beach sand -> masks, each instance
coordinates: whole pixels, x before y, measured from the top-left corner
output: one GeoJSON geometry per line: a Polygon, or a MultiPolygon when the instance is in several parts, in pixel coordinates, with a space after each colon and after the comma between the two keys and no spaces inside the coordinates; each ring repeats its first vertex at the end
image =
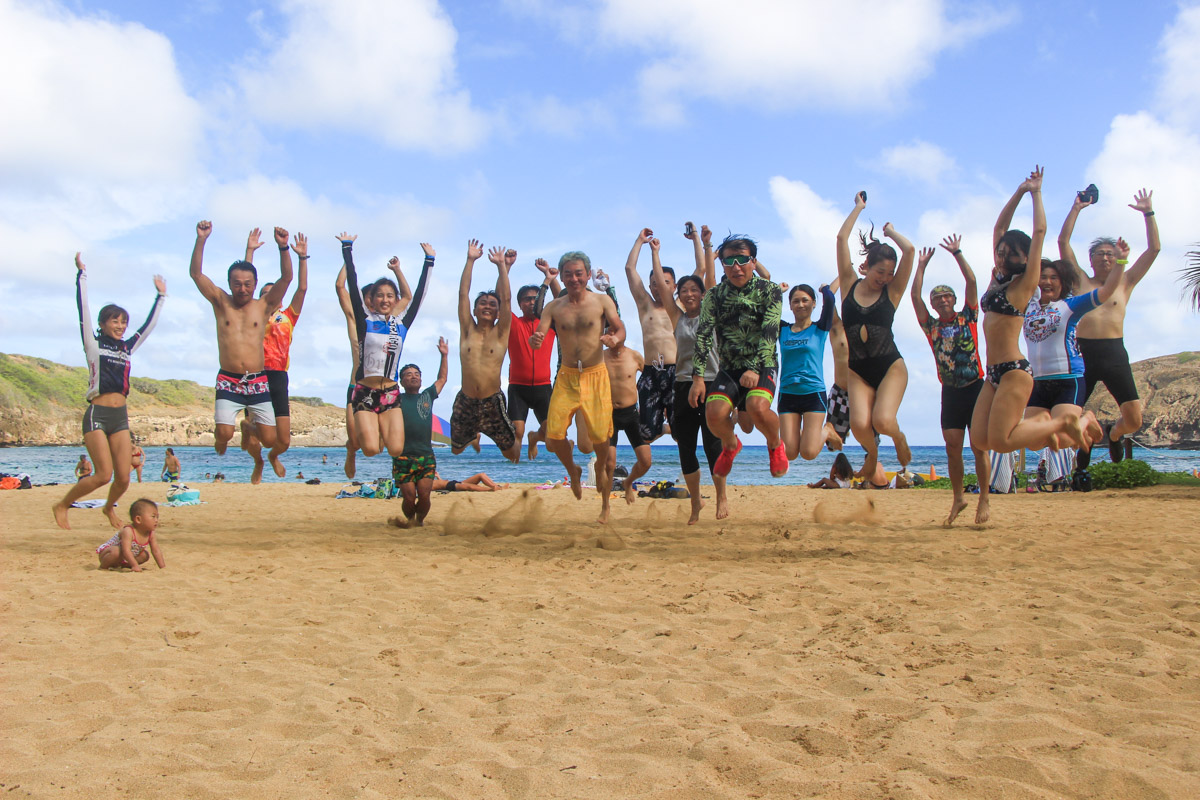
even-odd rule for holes
{"type": "MultiPolygon", "coordinates": [[[[335,486],[200,484],[204,506],[162,509],[160,536],[168,567],[139,574],[98,572],[94,549],[112,533],[97,510],[71,510],[72,531],[55,528],[49,510],[61,487],[2,492],[3,562],[0,578],[0,790],[4,797],[506,798],[1192,798],[1200,796],[1200,495],[1190,488],[997,497],[991,527],[941,529],[948,491],[834,492],[763,487],[732,488],[734,518],[686,527],[687,501],[615,501],[612,529],[596,526],[597,499],[575,502],[568,490],[436,495],[428,528],[401,531],[384,524],[400,501],[334,500],[335,486]],[[510,515],[488,525],[489,517],[516,504],[510,515]]],[[[166,487],[144,483],[139,489],[161,501],[166,487]]]]}

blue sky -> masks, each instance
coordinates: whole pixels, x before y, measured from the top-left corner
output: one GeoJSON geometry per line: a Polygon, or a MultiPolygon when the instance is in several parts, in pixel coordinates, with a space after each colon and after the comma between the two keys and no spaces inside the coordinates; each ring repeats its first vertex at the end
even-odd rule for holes
{"type": "MultiPolygon", "coordinates": [[[[1079,221],[1077,246],[1100,234],[1124,234],[1138,254],[1145,244],[1141,217],[1125,206],[1140,187],[1152,188],[1165,249],[1132,301],[1125,336],[1134,359],[1194,348],[1197,319],[1181,301],[1175,273],[1200,230],[1200,5],[1165,3],[768,2],[721,3],[704,0],[464,3],[432,0],[112,3],[0,0],[0,96],[9,112],[0,131],[0,349],[82,365],[73,298],[72,254],[81,249],[89,267],[93,306],[120,301],[138,323],[151,302],[153,273],[166,275],[170,296],[159,327],[134,360],[135,375],[211,382],[217,363],[212,313],[186,275],[197,219],[214,220],[205,268],[217,279],[241,252],[248,229],[280,225],[310,236],[310,291],[292,352],[292,391],[341,403],[350,367],[345,327],[331,287],[341,261],[334,233],[358,232],[357,261],[368,280],[395,254],[415,281],[422,240],[437,247],[436,283],[407,343],[406,356],[433,374],[439,334],[456,343],[455,298],[468,237],[519,250],[514,283],[537,282],[532,260],[580,248],[617,279],[623,309],[634,307],[620,269],[638,229],[649,225],[664,237],[664,262],[688,268],[692,252],[681,234],[684,220],[754,235],[777,281],[820,283],[834,277],[834,236],[856,190],[869,190],[868,219],[892,223],[916,243],[931,245],[954,231],[981,276],[990,264],[990,231],[1000,206],[1035,163],[1046,165],[1045,197],[1053,235],[1077,190],[1095,181],[1103,199],[1079,221]]],[[[933,358],[907,304],[897,315],[896,334],[912,376],[900,420],[914,443],[940,444],[933,358]]],[[[960,282],[952,260],[940,251],[926,283],[960,282]]],[[[475,290],[495,282],[490,263],[476,267],[475,290]]],[[[266,276],[278,268],[266,247],[257,261],[266,276]]],[[[457,391],[458,368],[453,348],[448,392],[457,391]]],[[[640,344],[639,325],[629,316],[631,344],[640,344]]],[[[1029,227],[1028,202],[1015,223],[1029,227]]]]}

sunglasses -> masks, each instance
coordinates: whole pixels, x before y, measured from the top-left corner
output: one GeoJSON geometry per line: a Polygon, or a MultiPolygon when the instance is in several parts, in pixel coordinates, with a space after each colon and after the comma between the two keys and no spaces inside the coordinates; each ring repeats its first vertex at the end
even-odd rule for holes
{"type": "Polygon", "coordinates": [[[735,256],[723,257],[721,260],[724,266],[728,267],[739,266],[743,266],[749,263],[753,257],[745,254],[733,255],[735,256]]]}

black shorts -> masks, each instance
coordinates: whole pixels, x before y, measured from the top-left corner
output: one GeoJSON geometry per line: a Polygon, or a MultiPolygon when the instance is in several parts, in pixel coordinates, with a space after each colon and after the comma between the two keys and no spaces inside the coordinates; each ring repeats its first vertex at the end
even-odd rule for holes
{"type": "Polygon", "coordinates": [[[82,428],[84,435],[94,431],[102,431],[107,437],[119,432],[129,430],[127,406],[111,407],[89,404],[83,417],[82,428]]]}
{"type": "Polygon", "coordinates": [[[547,416],[553,388],[552,384],[538,385],[522,385],[510,383],[508,387],[508,414],[511,421],[524,423],[527,419],[528,413],[532,410],[539,425],[543,423],[547,416]]]}
{"type": "Polygon", "coordinates": [[[674,364],[657,367],[651,364],[646,364],[637,382],[639,414],[642,438],[648,441],[652,441],[662,435],[664,424],[670,425],[673,414],[676,368],[674,364]]]}
{"type": "Polygon", "coordinates": [[[1122,338],[1108,339],[1094,339],[1076,338],[1085,366],[1085,379],[1084,400],[1090,399],[1096,385],[1102,381],[1118,405],[1139,399],[1139,395],[1130,365],[1129,357],[1122,338]]]}
{"type": "Polygon", "coordinates": [[[776,383],[773,370],[769,369],[758,373],[760,379],[755,387],[748,389],[739,384],[740,377],[749,370],[742,369],[727,371],[723,369],[718,371],[717,376],[706,384],[706,403],[721,400],[728,402],[740,410],[745,410],[745,400],[751,396],[761,396],[766,398],[769,403],[773,401],[776,390],[776,383]]]}
{"type": "Polygon", "coordinates": [[[778,414],[792,413],[796,414],[815,413],[820,413],[824,414],[828,412],[829,404],[826,392],[821,392],[802,394],[794,394],[783,392],[779,394],[778,409],[778,414]]]}
{"type": "Polygon", "coordinates": [[[941,389],[941,430],[965,430],[969,427],[975,405],[984,383],[984,380],[977,380],[964,387],[952,387],[943,385],[941,389]]]}
{"type": "Polygon", "coordinates": [[[616,446],[619,433],[624,432],[631,446],[635,448],[647,444],[641,432],[639,410],[637,405],[623,408],[614,408],[612,413],[613,425],[613,433],[610,439],[610,446],[616,446]]]}
{"type": "Polygon", "coordinates": [[[1085,380],[1081,375],[1067,378],[1035,379],[1033,389],[1026,407],[1035,407],[1047,409],[1053,409],[1056,405],[1067,404],[1081,406],[1086,402],[1085,387],[1085,380]]]}
{"type": "Polygon", "coordinates": [[[274,413],[277,419],[281,417],[290,417],[289,392],[289,381],[287,371],[273,370],[266,370],[268,381],[270,398],[274,413]]]}

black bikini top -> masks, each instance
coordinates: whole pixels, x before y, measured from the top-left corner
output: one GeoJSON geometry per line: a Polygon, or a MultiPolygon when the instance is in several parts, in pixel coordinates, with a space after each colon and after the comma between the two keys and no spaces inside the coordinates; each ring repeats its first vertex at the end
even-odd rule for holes
{"type": "Polygon", "coordinates": [[[1007,291],[1010,287],[1015,276],[1003,282],[998,282],[986,291],[980,301],[980,307],[986,312],[993,312],[1003,315],[1017,317],[1025,317],[1025,312],[1012,305],[1007,296],[1007,291]]]}

